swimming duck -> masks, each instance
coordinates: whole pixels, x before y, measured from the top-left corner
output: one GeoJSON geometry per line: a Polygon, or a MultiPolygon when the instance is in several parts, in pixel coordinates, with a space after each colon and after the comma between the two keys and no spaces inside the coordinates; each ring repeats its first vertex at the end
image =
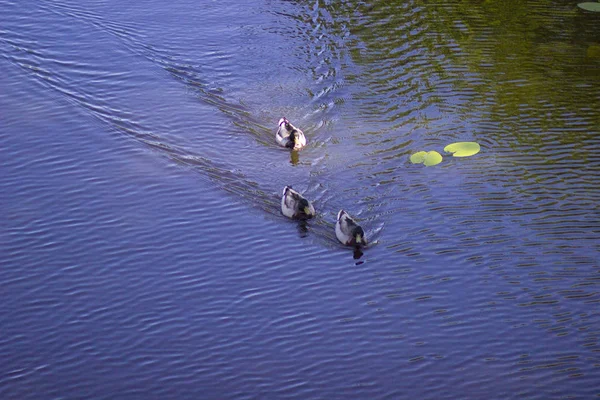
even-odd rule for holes
{"type": "Polygon", "coordinates": [[[341,209],[338,214],[335,229],[336,236],[342,244],[358,247],[366,245],[367,243],[364,231],[348,213],[341,209]]]}
{"type": "Polygon", "coordinates": [[[283,191],[283,195],[281,201],[281,209],[284,216],[295,219],[309,219],[315,216],[315,210],[312,204],[299,193],[290,187],[286,186],[283,191]]]}
{"type": "Polygon", "coordinates": [[[279,126],[276,135],[276,140],[279,145],[288,148],[295,150],[299,150],[306,145],[306,138],[303,132],[299,129],[294,126],[284,117],[279,120],[279,126]]]}

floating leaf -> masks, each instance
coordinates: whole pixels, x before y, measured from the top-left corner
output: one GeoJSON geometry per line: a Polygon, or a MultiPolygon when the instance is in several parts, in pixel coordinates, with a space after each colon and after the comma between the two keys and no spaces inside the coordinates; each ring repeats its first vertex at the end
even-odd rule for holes
{"type": "Polygon", "coordinates": [[[410,156],[410,161],[415,164],[422,163],[426,166],[432,166],[438,164],[443,160],[442,156],[438,152],[434,151],[424,152],[426,151],[421,151],[414,154],[410,156]]]}
{"type": "Polygon", "coordinates": [[[423,163],[428,152],[422,151],[415,153],[414,154],[410,156],[410,161],[414,164],[423,163]]]}
{"type": "Polygon", "coordinates": [[[431,151],[426,154],[424,162],[425,167],[426,166],[431,166],[439,164],[443,159],[443,158],[439,152],[435,151],[431,151]]]}
{"type": "Polygon", "coordinates": [[[600,12],[600,3],[598,2],[585,2],[583,3],[579,3],[578,6],[583,9],[588,11],[599,12],[600,12]]]}
{"type": "Polygon", "coordinates": [[[480,151],[480,145],[475,142],[457,142],[446,146],[444,149],[445,152],[453,153],[453,157],[463,157],[470,156],[476,154],[480,151]]]}

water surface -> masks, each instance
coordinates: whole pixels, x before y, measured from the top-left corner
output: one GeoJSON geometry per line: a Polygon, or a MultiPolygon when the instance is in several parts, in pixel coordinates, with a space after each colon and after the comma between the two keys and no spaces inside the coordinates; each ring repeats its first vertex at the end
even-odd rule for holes
{"type": "Polygon", "coordinates": [[[600,395],[598,287],[600,280],[600,62],[596,15],[566,2],[397,2],[182,1],[138,3],[0,0],[0,200],[5,218],[0,219],[1,338],[0,397],[9,399],[70,398],[358,398],[590,398],[600,395]],[[336,242],[332,224],[340,207],[358,217],[372,243],[360,258],[336,242]],[[305,228],[279,215],[279,196],[284,185],[291,185],[313,200],[320,215],[305,228]],[[463,159],[447,157],[435,168],[410,164],[409,155],[419,150],[438,150],[455,141],[477,141],[483,147],[479,155],[463,159]],[[285,116],[306,132],[310,144],[297,155],[277,147],[273,136],[279,117],[285,116]]]}

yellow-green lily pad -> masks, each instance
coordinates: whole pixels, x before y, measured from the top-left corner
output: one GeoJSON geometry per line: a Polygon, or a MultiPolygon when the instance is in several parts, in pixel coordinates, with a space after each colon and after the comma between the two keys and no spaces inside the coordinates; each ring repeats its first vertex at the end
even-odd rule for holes
{"type": "Polygon", "coordinates": [[[443,159],[442,155],[436,151],[429,151],[425,157],[424,164],[426,166],[431,166],[439,164],[443,159]]]}
{"type": "Polygon", "coordinates": [[[410,161],[414,164],[423,163],[427,154],[428,153],[424,151],[420,151],[416,153],[415,153],[410,156],[410,161]]]}
{"type": "Polygon", "coordinates": [[[425,166],[432,166],[440,163],[444,158],[436,151],[431,151],[427,152],[421,151],[414,154],[410,156],[410,161],[415,164],[420,163],[424,163],[425,166]]]}
{"type": "Polygon", "coordinates": [[[578,6],[583,9],[589,11],[600,12],[600,3],[598,2],[582,2],[584,3],[579,3],[578,6]]]}
{"type": "Polygon", "coordinates": [[[478,153],[480,150],[480,145],[475,142],[457,142],[446,146],[444,149],[445,152],[452,153],[454,157],[464,157],[471,156],[478,153]]]}

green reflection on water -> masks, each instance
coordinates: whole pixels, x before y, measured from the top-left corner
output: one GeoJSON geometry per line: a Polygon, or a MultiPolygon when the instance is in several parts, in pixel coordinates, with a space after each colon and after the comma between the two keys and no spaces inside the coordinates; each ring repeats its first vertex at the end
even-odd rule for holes
{"type": "MultiPolygon", "coordinates": [[[[495,123],[494,132],[486,132],[492,140],[508,147],[513,140],[543,152],[549,136],[559,145],[574,144],[599,132],[600,121],[598,88],[600,84],[600,63],[596,19],[579,9],[572,3],[546,0],[532,1],[452,1],[444,3],[392,1],[381,0],[366,5],[361,2],[327,5],[334,21],[338,20],[348,24],[352,37],[348,42],[349,55],[358,69],[347,74],[350,81],[361,83],[367,89],[354,95],[354,99],[360,101],[360,112],[392,122],[397,126],[444,123],[450,113],[455,120],[495,123]]],[[[585,149],[574,147],[570,157],[581,157],[585,149]]],[[[455,122],[456,136],[461,134],[459,123],[455,122]]]]}

